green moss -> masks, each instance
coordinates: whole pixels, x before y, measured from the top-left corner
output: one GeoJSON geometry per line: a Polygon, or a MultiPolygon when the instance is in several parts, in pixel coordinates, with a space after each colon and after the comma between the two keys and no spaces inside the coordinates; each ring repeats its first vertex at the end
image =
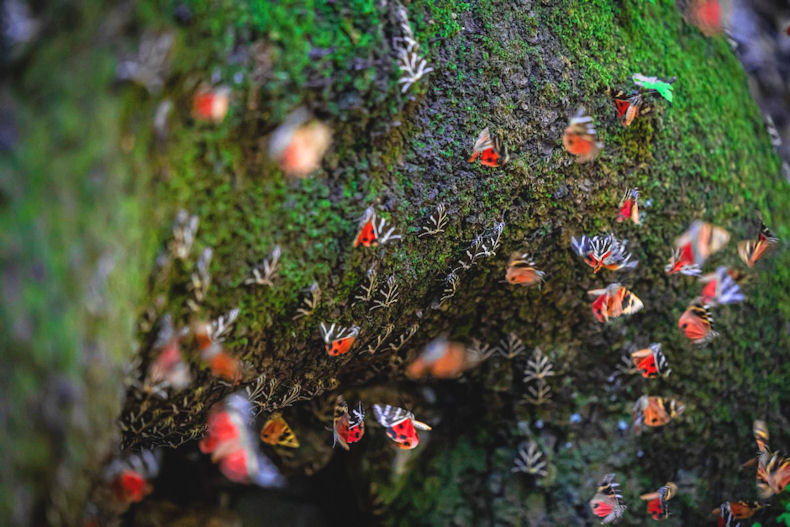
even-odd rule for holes
{"type": "Polygon", "coordinates": [[[0,305],[4,356],[2,409],[4,426],[0,447],[4,468],[0,490],[0,516],[10,518],[13,509],[20,519],[34,512],[40,520],[76,522],[82,502],[92,482],[82,475],[96,469],[111,446],[114,431],[106,424],[114,421],[120,410],[122,395],[118,388],[122,366],[132,358],[134,322],[144,290],[145,276],[154,251],[149,234],[151,213],[147,201],[150,173],[144,160],[123,152],[120,145],[128,142],[119,128],[125,102],[110,92],[115,62],[108,48],[96,45],[87,29],[97,26],[101,11],[86,9],[71,13],[82,22],[76,26],[52,26],[52,39],[38,43],[27,68],[15,77],[9,88],[20,142],[2,158],[3,179],[1,208],[3,288],[0,305]]]}

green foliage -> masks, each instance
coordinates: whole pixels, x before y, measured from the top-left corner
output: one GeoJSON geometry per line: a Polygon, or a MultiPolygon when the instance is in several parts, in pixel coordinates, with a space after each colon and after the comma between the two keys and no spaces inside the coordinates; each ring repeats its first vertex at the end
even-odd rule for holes
{"type": "Polygon", "coordinates": [[[790,526],[790,500],[787,500],[784,505],[784,512],[777,517],[777,522],[783,522],[786,527],[790,526]]]}

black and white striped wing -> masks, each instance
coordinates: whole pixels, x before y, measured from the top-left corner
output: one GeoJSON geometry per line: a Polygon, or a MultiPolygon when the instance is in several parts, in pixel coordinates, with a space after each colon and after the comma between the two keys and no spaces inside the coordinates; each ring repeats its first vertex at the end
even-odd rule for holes
{"type": "Polygon", "coordinates": [[[395,406],[374,404],[373,408],[375,418],[379,424],[385,427],[390,428],[395,426],[407,419],[413,419],[413,414],[405,409],[395,406]]]}

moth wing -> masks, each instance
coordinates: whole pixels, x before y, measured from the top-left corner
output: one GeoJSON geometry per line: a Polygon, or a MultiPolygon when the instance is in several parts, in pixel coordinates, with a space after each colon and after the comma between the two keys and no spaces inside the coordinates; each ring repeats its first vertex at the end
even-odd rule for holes
{"type": "Polygon", "coordinates": [[[487,148],[492,147],[490,133],[488,126],[480,132],[473,148],[473,152],[477,153],[481,152],[487,148]]]}
{"type": "Polygon", "coordinates": [[[741,259],[747,266],[751,267],[755,264],[752,260],[752,255],[754,251],[754,246],[757,244],[752,240],[744,240],[739,242],[737,246],[738,253],[741,259]]]}
{"type": "Polygon", "coordinates": [[[628,99],[616,99],[615,101],[618,115],[616,116],[621,119],[625,114],[631,104],[628,99]]]}
{"type": "Polygon", "coordinates": [[[627,109],[622,119],[623,125],[627,127],[631,125],[634,119],[638,116],[639,112],[639,104],[631,104],[627,109]]]}
{"type": "Polygon", "coordinates": [[[589,502],[590,507],[593,513],[600,518],[604,518],[608,516],[613,512],[614,508],[610,497],[601,493],[597,493],[589,502]]]}
{"type": "Polygon", "coordinates": [[[765,421],[761,420],[755,420],[753,424],[753,434],[756,442],[758,446],[758,450],[762,452],[768,449],[768,443],[770,436],[765,421]]]}
{"type": "Polygon", "coordinates": [[[571,244],[572,249],[577,255],[581,256],[585,256],[589,253],[590,249],[590,239],[586,235],[582,235],[580,239],[575,238],[577,237],[572,237],[571,244]]]}
{"type": "Polygon", "coordinates": [[[361,243],[364,247],[368,247],[376,243],[377,237],[375,226],[375,216],[366,221],[362,227],[361,227],[355,240],[353,246],[358,247],[361,243]]]}
{"type": "Polygon", "coordinates": [[[347,415],[339,419],[336,419],[333,424],[333,447],[338,444],[345,450],[350,450],[347,440],[348,432],[348,417],[347,415]]]}
{"type": "Polygon", "coordinates": [[[463,346],[452,343],[447,345],[444,353],[430,367],[431,374],[434,378],[443,379],[455,378],[461,375],[466,368],[467,364],[466,356],[466,352],[463,346]]]}
{"type": "Polygon", "coordinates": [[[622,301],[622,312],[627,315],[635,313],[641,310],[644,306],[642,302],[636,295],[629,291],[625,289],[625,294],[622,301]]]}
{"type": "Polygon", "coordinates": [[[249,471],[249,477],[251,481],[260,486],[265,487],[282,487],[285,481],[275,464],[268,458],[262,454],[252,454],[251,459],[252,462],[249,471]]]}
{"type": "Polygon", "coordinates": [[[387,428],[390,428],[395,426],[407,419],[413,417],[412,413],[402,408],[390,405],[384,405],[374,404],[373,408],[375,417],[378,423],[387,428]]]}
{"type": "Polygon", "coordinates": [[[249,479],[248,454],[244,448],[238,445],[235,449],[218,459],[220,472],[227,478],[232,481],[239,483],[247,483],[249,479]]]}
{"type": "Polygon", "coordinates": [[[648,406],[643,410],[645,423],[649,426],[662,426],[666,424],[670,421],[670,416],[666,411],[662,403],[662,399],[659,397],[650,397],[648,400],[648,406]]]}
{"type": "Polygon", "coordinates": [[[343,396],[339,394],[336,399],[333,416],[334,420],[337,420],[348,414],[348,405],[343,396]]]}
{"type": "Polygon", "coordinates": [[[283,426],[282,431],[280,437],[278,441],[278,445],[287,447],[292,448],[298,448],[300,444],[297,437],[287,422],[283,418],[283,426]]]}
{"type": "Polygon", "coordinates": [[[711,254],[717,252],[723,248],[728,242],[731,236],[729,232],[723,228],[717,226],[713,226],[712,231],[710,244],[711,250],[711,254]]]}
{"type": "Polygon", "coordinates": [[[261,430],[260,437],[262,441],[268,444],[275,445],[279,442],[284,432],[288,425],[280,414],[275,414],[267,420],[261,430]]]}

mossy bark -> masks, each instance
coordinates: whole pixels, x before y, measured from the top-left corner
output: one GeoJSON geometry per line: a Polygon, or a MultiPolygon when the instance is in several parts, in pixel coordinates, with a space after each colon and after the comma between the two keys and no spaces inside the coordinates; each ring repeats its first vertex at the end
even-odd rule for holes
{"type": "MultiPolygon", "coordinates": [[[[224,346],[250,365],[241,387],[265,386],[266,395],[256,398],[263,415],[284,408],[306,447],[279,460],[290,472],[317,471],[330,457],[323,431],[328,403],[337,392],[412,405],[437,426],[419,455],[425,462],[390,483],[387,440],[372,427],[365,445],[350,455],[365,515],[383,499],[392,518],[438,523],[583,525],[596,479],[607,470],[618,472],[629,500],[674,478],[684,491],[674,520],[696,525],[720,500],[746,498],[738,491],[752,482],[736,470],[752,449],[750,422],[765,417],[781,439],[788,424],[779,409],[790,404],[784,378],[790,371],[779,350],[786,349],[790,252],[781,247],[749,278],[746,304],[717,309],[715,316],[720,338],[704,349],[693,349],[676,330],[677,319],[699,288],[691,279],[663,274],[672,240],[697,217],[728,227],[735,240],[755,235],[758,212],[780,237],[787,238],[788,192],[757,107],[749,97],[745,75],[723,38],[708,39],[683,22],[671,1],[414,1],[405,5],[422,53],[435,69],[403,95],[391,40],[401,35],[393,2],[308,3],[193,2],[180,6],[147,0],[123,15],[121,26],[136,36],[146,27],[175,34],[162,91],[152,94],[132,85],[107,94],[105,76],[88,79],[122,117],[120,126],[94,142],[120,166],[134,169],[136,184],[121,192],[101,192],[110,212],[127,203],[131,228],[103,244],[123,247],[130,259],[110,274],[110,283],[134,266],[150,269],[149,279],[124,278],[131,288],[109,293],[111,306],[127,306],[143,295],[136,319],[155,322],[137,333],[138,349],[100,318],[99,356],[136,361],[120,418],[125,448],[182,444],[202,434],[207,408],[238,387],[218,382],[201,366],[195,350],[187,350],[196,379],[191,387],[162,400],[140,391],[151,359],[157,321],[168,312],[179,325],[217,317],[238,306],[240,315],[224,346]],[[536,408],[522,401],[525,353],[511,360],[494,358],[466,375],[464,383],[423,386],[403,380],[403,364],[438,335],[493,345],[510,333],[548,353],[562,375],[554,378],[552,406],[536,408]],[[265,154],[267,136],[299,104],[332,126],[335,140],[320,170],[305,180],[288,180],[265,154]],[[674,103],[656,100],[656,111],[625,128],[618,122],[608,88],[629,88],[632,73],[676,77],[674,103]],[[610,232],[627,239],[640,265],[634,272],[594,274],[568,250],[571,236],[610,232]],[[637,438],[617,428],[641,393],[678,397],[688,404],[683,420],[637,438]],[[674,371],[664,381],[609,380],[624,349],[662,341],[674,371]],[[586,291],[617,280],[629,286],[646,304],[641,314],[603,326],[593,319],[586,291]],[[579,165],[561,148],[561,134],[578,105],[590,112],[606,148],[595,162],[579,165]],[[198,83],[212,79],[233,86],[232,110],[220,126],[196,123],[189,115],[190,97],[198,83]],[[156,249],[165,254],[174,212],[182,207],[199,216],[200,225],[191,259],[163,268],[154,265],[156,249]],[[512,455],[528,430],[549,453],[550,478],[538,484],[510,473],[512,455]],[[359,216],[373,205],[403,237],[378,248],[351,248],[359,216]],[[543,288],[520,289],[503,283],[505,262],[511,251],[530,252],[547,275],[543,288]],[[487,125],[508,147],[512,161],[498,170],[466,162],[476,134],[487,125]],[[320,339],[319,322],[361,326],[353,352],[338,358],[326,357],[320,339]],[[212,247],[211,284],[197,311],[186,306],[197,254],[212,247]],[[249,287],[243,281],[277,244],[283,249],[281,268],[272,287],[249,287]],[[627,186],[641,188],[644,225],[616,224],[617,202],[627,186]],[[503,222],[497,253],[458,269],[472,241],[490,235],[503,222]],[[322,289],[321,303],[311,316],[293,320],[305,291],[315,280],[322,289]],[[439,203],[450,213],[446,231],[434,237],[418,237],[439,203]],[[398,282],[398,301],[388,308],[372,309],[389,276],[398,282]],[[154,130],[151,118],[165,99],[175,106],[165,129],[154,130]],[[379,279],[372,298],[359,301],[371,267],[379,279]],[[451,271],[459,278],[456,294],[441,302],[451,271]]],[[[121,401],[114,391],[82,381],[98,359],[77,345],[82,366],[69,373],[86,389],[84,401],[121,401]]],[[[739,265],[733,242],[708,265],[739,265]]],[[[29,486],[35,503],[46,503],[51,481],[29,486]]],[[[72,293],[57,321],[85,311],[72,293]]],[[[116,425],[108,412],[88,429],[109,434],[116,425]]],[[[77,508],[49,503],[70,524],[77,508]]],[[[78,449],[81,435],[69,424],[66,443],[78,449]]],[[[20,459],[18,473],[29,480],[31,457],[20,459]]],[[[83,168],[68,185],[91,180],[91,170],[83,168]]],[[[75,324],[76,339],[86,341],[85,325],[75,324]]],[[[52,59],[31,50],[33,65],[52,59]]],[[[642,516],[634,510],[626,524],[641,524],[642,516]]],[[[12,85],[20,101],[25,83],[12,85]]],[[[43,397],[26,394],[24,406],[43,397]]]]}

